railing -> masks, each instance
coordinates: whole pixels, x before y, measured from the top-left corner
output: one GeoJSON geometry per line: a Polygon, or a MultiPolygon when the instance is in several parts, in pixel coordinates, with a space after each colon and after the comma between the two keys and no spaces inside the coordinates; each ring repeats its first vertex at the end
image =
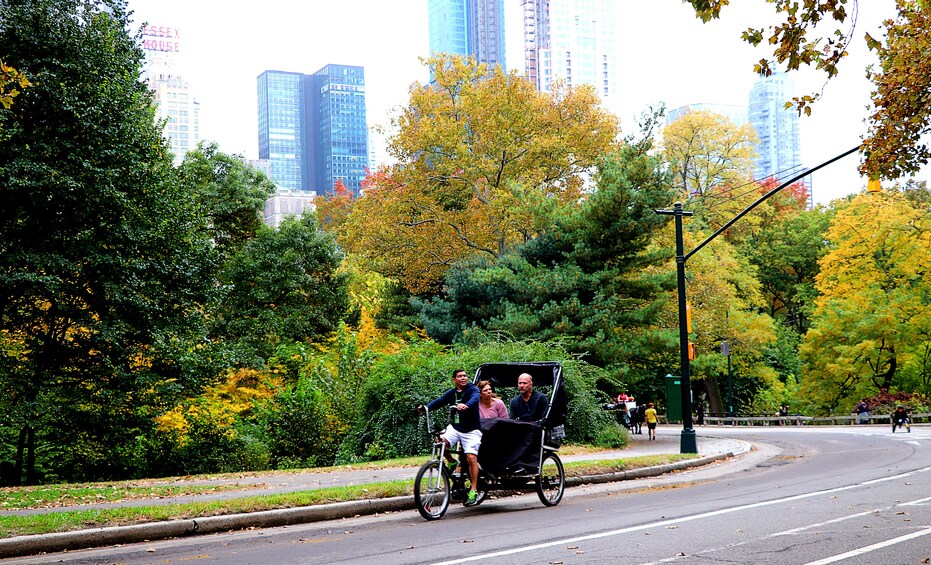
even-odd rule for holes
{"type": "MultiPolygon", "coordinates": [[[[857,415],[814,417],[797,415],[779,416],[755,416],[751,415],[728,417],[706,416],[704,419],[706,424],[717,425],[760,426],[779,425],[854,425],[858,419],[857,415]]],[[[878,414],[869,416],[869,424],[891,425],[890,414],[878,414]]],[[[931,413],[919,413],[908,415],[912,423],[925,422],[931,421],[931,413]]]]}

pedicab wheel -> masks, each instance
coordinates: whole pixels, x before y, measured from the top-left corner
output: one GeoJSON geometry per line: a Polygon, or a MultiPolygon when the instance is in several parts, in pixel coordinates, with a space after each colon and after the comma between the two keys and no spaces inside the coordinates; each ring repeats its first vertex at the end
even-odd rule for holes
{"type": "Polygon", "coordinates": [[[540,472],[536,479],[536,489],[539,497],[542,503],[547,506],[555,506],[560,502],[564,492],[565,484],[565,475],[563,465],[559,457],[554,453],[548,453],[544,457],[540,472]]]}
{"type": "Polygon", "coordinates": [[[427,520],[436,520],[442,518],[447,511],[450,501],[450,484],[448,475],[439,462],[432,461],[423,465],[417,472],[414,485],[414,497],[417,508],[422,517],[427,520]]]}

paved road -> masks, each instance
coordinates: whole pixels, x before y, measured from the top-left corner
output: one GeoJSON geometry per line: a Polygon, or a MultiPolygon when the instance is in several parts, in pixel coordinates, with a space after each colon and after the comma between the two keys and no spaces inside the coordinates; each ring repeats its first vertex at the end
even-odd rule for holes
{"type": "MultiPolygon", "coordinates": [[[[534,495],[492,500],[475,509],[455,507],[439,522],[426,523],[413,511],[312,524],[140,544],[128,547],[82,551],[9,561],[13,563],[175,563],[193,561],[205,563],[380,563],[623,563],[920,563],[931,556],[931,430],[917,425],[912,434],[891,435],[885,425],[835,428],[699,428],[699,443],[711,435],[752,442],[757,448],[736,460],[650,479],[571,489],[558,507],[544,509],[534,495]]],[[[678,431],[666,428],[657,443],[677,447],[678,431]]]]}

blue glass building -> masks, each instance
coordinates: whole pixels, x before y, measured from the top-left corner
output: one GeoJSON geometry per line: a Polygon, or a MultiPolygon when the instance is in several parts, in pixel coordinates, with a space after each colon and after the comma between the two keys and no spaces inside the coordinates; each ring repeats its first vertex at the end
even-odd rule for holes
{"type": "Polygon", "coordinates": [[[431,56],[446,53],[473,57],[480,63],[484,63],[490,66],[500,65],[506,69],[504,19],[504,0],[428,0],[429,28],[429,43],[431,56]]]}
{"type": "Polygon", "coordinates": [[[280,187],[293,190],[314,191],[318,194],[331,193],[337,179],[358,196],[368,165],[368,130],[366,120],[364,70],[359,66],[327,65],[312,75],[279,71],[264,71],[258,78],[258,130],[259,158],[270,160],[270,176],[280,187]]]}
{"type": "Polygon", "coordinates": [[[305,164],[306,158],[304,133],[305,111],[303,75],[298,73],[269,70],[258,76],[258,132],[259,158],[270,162],[270,176],[280,187],[292,190],[310,190],[305,164]]]}
{"type": "Polygon", "coordinates": [[[358,197],[367,170],[368,160],[368,127],[367,129],[364,71],[363,67],[329,64],[307,78],[308,107],[311,111],[310,126],[307,131],[308,145],[311,149],[308,160],[312,163],[313,181],[318,193],[332,192],[338,179],[358,197]]]}
{"type": "MultiPolygon", "coordinates": [[[[755,83],[749,95],[749,121],[755,129],[759,140],[756,149],[758,154],[755,174],[757,179],[773,178],[781,181],[804,171],[801,156],[799,118],[796,108],[785,108],[786,102],[792,100],[794,87],[792,80],[786,73],[778,71],[767,77],[760,77],[755,83]]],[[[807,186],[811,205],[811,177],[807,175],[802,182],[807,186]]]]}

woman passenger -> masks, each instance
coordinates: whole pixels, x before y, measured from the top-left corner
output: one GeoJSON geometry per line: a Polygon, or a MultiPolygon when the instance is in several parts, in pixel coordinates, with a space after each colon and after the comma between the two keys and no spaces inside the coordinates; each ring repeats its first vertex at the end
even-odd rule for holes
{"type": "Polygon", "coordinates": [[[483,380],[476,383],[480,393],[479,414],[481,420],[496,418],[508,418],[508,412],[504,402],[494,393],[490,381],[483,380]]]}

